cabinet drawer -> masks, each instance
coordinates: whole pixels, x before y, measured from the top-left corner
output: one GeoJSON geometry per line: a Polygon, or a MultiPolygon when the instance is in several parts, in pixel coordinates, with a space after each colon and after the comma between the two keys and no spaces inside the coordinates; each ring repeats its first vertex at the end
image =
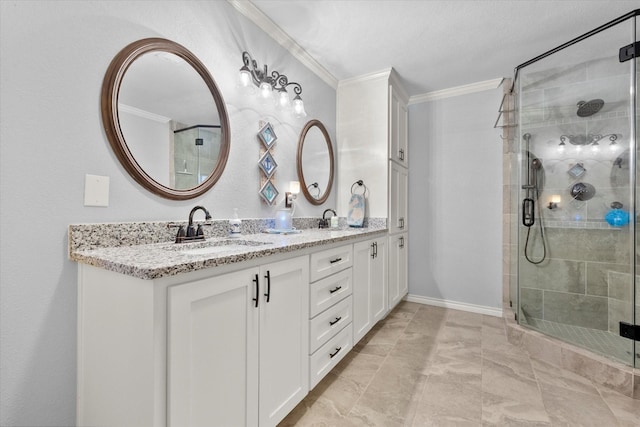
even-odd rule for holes
{"type": "Polygon", "coordinates": [[[310,358],[310,389],[313,389],[327,373],[331,371],[339,361],[352,349],[352,328],[348,325],[333,338],[313,354],[310,358]]]}
{"type": "Polygon", "coordinates": [[[352,265],[352,245],[346,245],[339,247],[311,254],[310,269],[310,278],[311,282],[314,282],[346,268],[352,265]]]}
{"type": "Polygon", "coordinates": [[[351,323],[352,317],[352,310],[351,295],[345,299],[314,318],[310,322],[310,328],[309,353],[312,354],[314,352],[335,335],[343,328],[347,325],[351,323]]]}
{"type": "Polygon", "coordinates": [[[352,268],[347,269],[310,285],[310,317],[312,318],[352,293],[352,268]]]}

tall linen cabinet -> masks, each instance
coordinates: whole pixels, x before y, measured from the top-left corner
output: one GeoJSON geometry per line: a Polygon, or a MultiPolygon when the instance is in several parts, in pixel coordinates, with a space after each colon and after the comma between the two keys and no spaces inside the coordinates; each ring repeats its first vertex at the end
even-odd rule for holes
{"type": "MultiPolygon", "coordinates": [[[[407,261],[409,220],[408,215],[408,171],[409,163],[408,140],[408,97],[395,70],[391,68],[380,72],[340,81],[337,93],[337,131],[338,167],[337,206],[339,215],[346,216],[353,183],[361,179],[367,187],[366,217],[386,217],[389,233],[384,256],[386,280],[381,281],[386,297],[385,313],[389,311],[408,293],[407,261]]],[[[373,291],[358,288],[357,266],[354,264],[354,302],[363,293],[373,291]]],[[[354,321],[362,316],[354,305],[354,321]]],[[[363,334],[354,332],[355,341],[363,334]]]]}

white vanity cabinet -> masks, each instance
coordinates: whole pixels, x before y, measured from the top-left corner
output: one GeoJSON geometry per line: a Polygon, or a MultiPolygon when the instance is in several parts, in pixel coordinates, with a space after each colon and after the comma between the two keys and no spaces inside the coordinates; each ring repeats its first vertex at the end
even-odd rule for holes
{"type": "Polygon", "coordinates": [[[392,310],[408,292],[408,233],[402,233],[389,236],[389,264],[388,301],[389,306],[388,309],[392,310]]]}
{"type": "Polygon", "coordinates": [[[309,316],[309,256],[305,255],[225,273],[230,268],[211,269],[153,280],[144,280],[80,264],[79,280],[78,361],[78,425],[135,426],[275,426],[302,400],[309,390],[308,326],[309,316]]]}
{"type": "Polygon", "coordinates": [[[396,72],[392,68],[378,73],[357,77],[339,82],[337,94],[337,143],[339,162],[337,171],[338,179],[343,185],[338,186],[337,203],[339,215],[346,216],[348,209],[348,202],[351,195],[351,184],[362,179],[368,190],[367,201],[369,217],[387,217],[389,210],[389,169],[391,161],[404,167],[408,167],[407,110],[408,98],[405,94],[396,72]]]}
{"type": "MultiPolygon", "coordinates": [[[[337,144],[340,161],[338,167],[338,181],[347,185],[338,186],[338,213],[347,216],[351,183],[362,179],[367,187],[367,216],[372,217],[387,217],[389,236],[394,239],[397,234],[407,233],[409,228],[408,207],[408,170],[409,162],[408,139],[408,98],[397,74],[392,68],[384,71],[340,81],[337,93],[337,144]]],[[[394,283],[396,275],[387,278],[391,287],[400,287],[403,293],[400,298],[405,297],[405,283],[394,283]]],[[[395,295],[386,302],[389,310],[397,303],[395,295]]],[[[365,303],[356,300],[354,288],[354,308],[356,312],[356,305],[365,303]]],[[[357,327],[354,331],[356,342],[359,334],[357,327]]],[[[357,279],[354,265],[354,287],[357,279]]],[[[354,315],[354,326],[359,321],[354,315]]],[[[389,266],[385,274],[393,268],[389,266]]],[[[360,326],[366,329],[364,322],[360,326]]]]}
{"type": "Polygon", "coordinates": [[[277,425],[344,357],[358,340],[387,313],[387,233],[373,227],[369,230],[308,233],[307,241],[321,240],[322,244],[282,251],[228,263],[219,258],[215,267],[203,268],[198,257],[191,266],[165,249],[123,247],[119,253],[110,248],[89,260],[94,263],[111,262],[116,266],[96,267],[84,262],[78,263],[77,425],[173,427],[209,426],[270,427],[277,425]],[[150,251],[153,259],[164,256],[154,268],[140,269],[137,262],[150,251]],[[140,278],[108,269],[126,270],[140,278]]]}
{"type": "Polygon", "coordinates": [[[388,294],[387,283],[387,236],[354,244],[353,285],[353,332],[354,344],[358,342],[374,325],[386,315],[388,294]]]}
{"type": "Polygon", "coordinates": [[[310,254],[311,279],[309,304],[310,308],[309,331],[309,383],[312,390],[320,381],[351,349],[353,344],[352,327],[352,281],[353,245],[349,244],[310,254]]]}
{"type": "Polygon", "coordinates": [[[394,162],[390,162],[390,186],[389,197],[390,201],[389,210],[389,234],[407,232],[409,228],[408,214],[408,170],[394,162]]]}
{"type": "Polygon", "coordinates": [[[408,136],[408,111],[406,95],[403,94],[398,85],[391,84],[389,87],[389,106],[390,128],[390,135],[389,139],[390,143],[389,159],[407,168],[409,167],[408,136]]]}
{"type": "Polygon", "coordinates": [[[307,330],[305,321],[308,317],[308,257],[304,256],[226,275],[171,287],[169,291],[169,319],[168,398],[169,427],[214,425],[235,426],[274,426],[308,393],[307,330]]]}
{"type": "Polygon", "coordinates": [[[259,367],[259,426],[274,426],[284,418],[306,395],[309,390],[308,373],[308,356],[309,278],[309,256],[303,256],[260,267],[260,272],[266,283],[266,289],[260,288],[261,298],[259,305],[260,312],[259,367]]]}
{"type": "MultiPolygon", "coordinates": [[[[247,426],[258,425],[258,378],[258,369],[260,308],[255,302],[260,270],[255,268],[169,287],[168,300],[168,426],[199,426],[210,425],[247,426]]],[[[263,298],[257,298],[264,308],[263,298]]]]}

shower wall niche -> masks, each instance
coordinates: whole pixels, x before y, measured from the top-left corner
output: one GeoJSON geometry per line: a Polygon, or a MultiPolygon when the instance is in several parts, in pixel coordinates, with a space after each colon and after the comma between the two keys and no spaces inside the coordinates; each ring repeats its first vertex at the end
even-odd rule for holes
{"type": "Polygon", "coordinates": [[[221,141],[221,128],[217,125],[199,125],[190,127],[173,130],[172,152],[172,160],[171,187],[178,189],[188,189],[196,187],[206,180],[217,164],[221,141]]]}
{"type": "Polygon", "coordinates": [[[518,241],[518,319],[519,323],[630,365],[634,365],[634,341],[620,336],[620,322],[635,324],[634,312],[640,312],[640,298],[635,292],[636,191],[635,178],[636,150],[635,133],[637,113],[629,93],[634,93],[637,76],[635,60],[619,62],[618,49],[631,42],[629,20],[626,24],[614,26],[520,68],[516,88],[518,98],[519,180],[518,190],[519,210],[518,241]],[[534,224],[525,225],[529,213],[534,215],[534,224]]]}

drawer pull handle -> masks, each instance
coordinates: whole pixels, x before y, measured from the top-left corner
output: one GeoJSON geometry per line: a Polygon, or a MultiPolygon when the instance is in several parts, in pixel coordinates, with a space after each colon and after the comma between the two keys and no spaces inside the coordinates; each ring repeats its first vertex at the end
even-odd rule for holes
{"type": "Polygon", "coordinates": [[[251,300],[255,301],[255,307],[258,307],[259,301],[259,278],[258,274],[255,274],[255,278],[253,280],[254,284],[255,282],[256,293],[256,297],[251,300]]]}
{"type": "Polygon", "coordinates": [[[342,260],[342,258],[337,258],[333,260],[328,261],[331,263],[329,264],[333,264],[342,260]]]}
{"type": "Polygon", "coordinates": [[[404,161],[404,151],[403,149],[399,149],[399,159],[403,161],[404,161]]]}
{"type": "Polygon", "coordinates": [[[270,280],[270,272],[271,271],[267,270],[267,274],[264,276],[267,280],[267,292],[263,295],[266,296],[266,302],[269,303],[270,301],[270,289],[271,285],[270,280]]]}
{"type": "Polygon", "coordinates": [[[338,354],[341,350],[341,347],[338,347],[334,353],[330,353],[330,358],[332,358],[338,354]]]}
{"type": "Polygon", "coordinates": [[[328,291],[332,294],[336,292],[342,288],[342,286],[338,286],[335,288],[328,291]]]}
{"type": "Polygon", "coordinates": [[[329,322],[331,326],[335,325],[337,323],[341,320],[341,317],[337,317],[334,321],[331,321],[329,322]]]}

